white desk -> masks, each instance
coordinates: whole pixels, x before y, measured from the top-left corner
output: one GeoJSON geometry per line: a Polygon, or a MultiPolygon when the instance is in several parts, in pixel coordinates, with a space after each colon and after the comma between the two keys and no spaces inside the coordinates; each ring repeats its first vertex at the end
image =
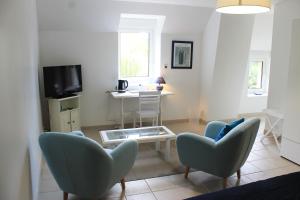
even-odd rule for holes
{"type": "MultiPolygon", "coordinates": [[[[139,91],[135,90],[131,91],[127,91],[123,93],[113,92],[110,93],[113,98],[116,99],[120,99],[121,101],[121,112],[120,110],[121,118],[121,127],[123,130],[124,126],[124,99],[137,98],[139,97],[139,91]]],[[[171,93],[173,92],[163,90],[161,93],[162,98],[164,96],[172,95],[175,93],[171,93]]],[[[162,125],[161,109],[161,105],[160,107],[160,113],[159,117],[160,121],[160,125],[162,125]]]]}

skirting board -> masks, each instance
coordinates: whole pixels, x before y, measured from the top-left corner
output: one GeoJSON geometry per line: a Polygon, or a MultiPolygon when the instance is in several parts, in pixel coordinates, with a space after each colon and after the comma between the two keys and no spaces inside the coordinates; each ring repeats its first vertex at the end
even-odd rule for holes
{"type": "Polygon", "coordinates": [[[255,113],[242,113],[238,115],[238,118],[242,118],[243,117],[247,118],[254,117],[263,117],[266,115],[262,112],[257,112],[255,113]]]}

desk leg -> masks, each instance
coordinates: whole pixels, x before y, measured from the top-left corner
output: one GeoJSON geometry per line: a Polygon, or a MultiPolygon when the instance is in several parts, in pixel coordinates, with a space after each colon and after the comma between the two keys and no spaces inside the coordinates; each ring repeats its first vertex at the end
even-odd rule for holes
{"type": "MultiPolygon", "coordinates": [[[[160,124],[158,125],[162,126],[162,102],[163,98],[161,97],[160,101],[159,110],[159,122],[160,124]]],[[[157,121],[157,123],[158,123],[158,122],[157,121]]]]}
{"type": "Polygon", "coordinates": [[[124,98],[121,98],[121,129],[124,129],[124,98]]]}
{"type": "Polygon", "coordinates": [[[156,141],[155,146],[156,151],[160,151],[160,141],[156,141]]]}
{"type": "Polygon", "coordinates": [[[165,160],[168,161],[170,160],[170,151],[171,145],[170,144],[171,140],[169,139],[167,139],[166,142],[165,156],[165,160]]]}

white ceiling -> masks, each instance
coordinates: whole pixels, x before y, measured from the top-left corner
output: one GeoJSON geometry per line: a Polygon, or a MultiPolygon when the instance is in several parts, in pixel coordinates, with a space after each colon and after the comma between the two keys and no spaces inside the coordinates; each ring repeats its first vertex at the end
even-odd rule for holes
{"type": "Polygon", "coordinates": [[[190,6],[205,7],[210,7],[214,8],[216,5],[216,0],[116,0],[114,1],[119,1],[136,2],[152,3],[165,4],[182,5],[190,6]]]}
{"type": "Polygon", "coordinates": [[[128,1],[118,0],[38,0],[38,11],[39,29],[42,30],[69,31],[76,31],[85,32],[89,31],[96,32],[114,32],[118,31],[119,22],[121,13],[139,14],[162,15],[166,16],[165,26],[164,24],[163,32],[168,33],[197,33],[202,32],[210,16],[214,9],[211,5],[216,1],[212,0],[160,0],[160,4],[157,0],[126,0],[128,1]],[[157,3],[152,3],[132,2],[133,1],[154,1],[157,3]]]}

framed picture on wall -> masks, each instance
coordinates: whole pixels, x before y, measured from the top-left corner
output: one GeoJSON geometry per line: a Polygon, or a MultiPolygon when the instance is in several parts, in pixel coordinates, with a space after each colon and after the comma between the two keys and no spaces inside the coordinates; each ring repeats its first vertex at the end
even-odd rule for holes
{"type": "Polygon", "coordinates": [[[191,41],[172,41],[172,59],[171,64],[172,62],[171,68],[174,69],[191,69],[192,67],[193,49],[193,42],[191,41]]]}

